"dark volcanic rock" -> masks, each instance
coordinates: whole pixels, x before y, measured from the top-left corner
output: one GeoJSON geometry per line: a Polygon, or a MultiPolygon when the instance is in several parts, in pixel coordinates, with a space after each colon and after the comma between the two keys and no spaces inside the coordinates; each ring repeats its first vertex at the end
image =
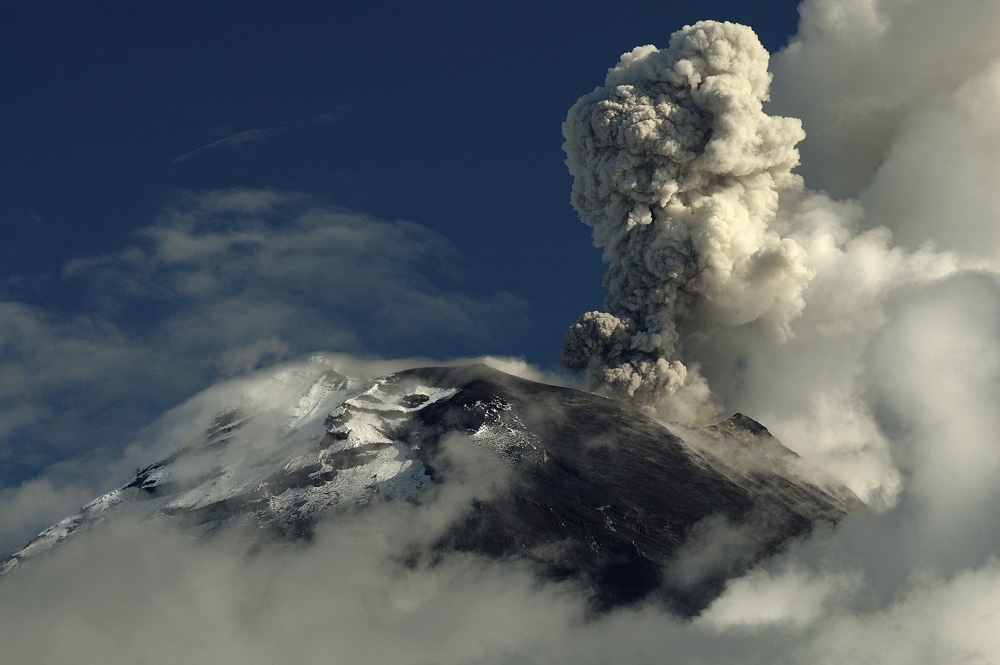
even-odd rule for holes
{"type": "Polygon", "coordinates": [[[762,425],[741,414],[701,431],[666,426],[621,403],[576,390],[532,382],[481,365],[411,369],[371,381],[352,381],[326,368],[301,370],[302,395],[282,430],[254,430],[254,415],[245,404],[228,410],[206,425],[206,436],[139,472],[134,480],[83,508],[81,514],[60,522],[0,564],[0,571],[14,569],[18,562],[55,545],[79,529],[127,509],[207,534],[237,523],[252,523],[277,536],[309,538],[314,524],[332,510],[363,507],[376,495],[419,501],[428,485],[453,482],[489,483],[490,475],[456,480],[455,445],[488,457],[500,471],[500,488],[473,487],[475,499],[435,544],[433,552],[470,551],[494,557],[527,557],[549,577],[581,579],[593,587],[596,609],[627,604],[656,593],[683,615],[695,614],[719,593],[725,581],[821,523],[833,523],[862,504],[848,489],[834,485],[819,487],[794,473],[795,454],[780,444],[762,425]],[[700,563],[695,546],[712,537],[714,529],[739,542],[728,557],[700,563]]]}
{"type": "MultiPolygon", "coordinates": [[[[588,393],[523,380],[480,365],[460,368],[425,368],[399,374],[401,378],[413,376],[433,385],[460,388],[453,396],[420,413],[421,433],[410,437],[427,469],[435,468],[435,443],[446,433],[460,427],[471,433],[487,426],[498,411],[521,421],[543,453],[517,458],[511,491],[481,504],[449,533],[443,546],[483,552],[492,555],[526,555],[542,563],[552,576],[585,575],[596,587],[598,605],[609,606],[635,601],[658,589],[666,589],[668,599],[686,615],[697,611],[720,590],[726,577],[779,550],[788,540],[808,533],[816,522],[834,523],[862,503],[843,487],[831,492],[791,476],[783,465],[765,462],[743,477],[706,451],[697,451],[656,421],[626,405],[588,393]],[[720,518],[731,527],[748,526],[747,550],[720,575],[710,576],[687,588],[674,585],[660,573],[695,525],[709,518],[720,518]]],[[[750,441],[773,453],[778,448],[789,458],[796,455],[772,438],[762,425],[739,413],[724,423],[708,429],[724,443],[747,446],[750,441]]]]}

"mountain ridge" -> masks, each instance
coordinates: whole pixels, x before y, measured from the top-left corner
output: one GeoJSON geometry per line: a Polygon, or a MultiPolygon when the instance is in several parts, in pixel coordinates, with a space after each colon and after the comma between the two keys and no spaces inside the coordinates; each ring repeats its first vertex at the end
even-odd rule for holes
{"type": "Polygon", "coordinates": [[[92,524],[126,513],[168,522],[196,535],[208,535],[238,524],[250,524],[269,537],[309,539],[316,524],[332,511],[363,509],[377,499],[420,502],[429,488],[454,482],[455,455],[475,455],[470,500],[432,546],[433,552],[465,551],[491,557],[527,557],[545,577],[581,579],[592,587],[597,608],[628,604],[656,593],[682,614],[695,614],[720,592],[725,580],[809,532],[816,523],[834,523],[863,504],[846,487],[821,487],[796,475],[789,461],[797,457],[757,422],[741,414],[702,430],[671,428],[620,402],[581,391],[522,379],[484,365],[412,368],[365,381],[342,375],[336,368],[314,363],[271,376],[260,384],[262,395],[279,386],[292,396],[277,421],[264,419],[253,404],[234,405],[217,413],[202,434],[162,460],[141,468],[133,479],[41,533],[25,547],[0,561],[0,571],[9,572],[92,524]],[[699,579],[675,582],[666,574],[691,536],[710,524],[744,533],[745,549],[735,560],[722,562],[699,579]],[[756,452],[755,464],[744,468],[738,458],[756,452]],[[737,462],[727,458],[724,448],[738,449],[737,462]]]}

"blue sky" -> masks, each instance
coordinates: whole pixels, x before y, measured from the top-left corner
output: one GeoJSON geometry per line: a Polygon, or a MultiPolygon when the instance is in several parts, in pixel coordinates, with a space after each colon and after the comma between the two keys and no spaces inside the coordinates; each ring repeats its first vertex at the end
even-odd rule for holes
{"type": "MultiPolygon", "coordinates": [[[[706,17],[752,23],[770,51],[782,47],[796,25],[795,2],[749,3],[726,2],[548,3],[361,3],[142,3],[24,2],[6,9],[2,38],[3,79],[0,215],[4,225],[3,279],[13,296],[48,307],[74,308],[77,295],[67,283],[37,285],[39,277],[56,275],[72,258],[109,252],[130,242],[130,232],[149,223],[174,192],[240,187],[306,191],[326,202],[388,220],[407,219],[443,234],[471,264],[464,287],[472,292],[512,291],[530,300],[542,329],[562,329],[584,303],[600,302],[600,265],[567,200],[571,181],[562,162],[560,125],[574,99],[598,85],[619,54],[643,43],[664,43],[676,28],[706,17]]],[[[503,352],[524,354],[542,364],[555,355],[561,337],[550,332],[522,338],[503,352]]]]}
{"type": "Polygon", "coordinates": [[[256,366],[321,349],[366,355],[447,357],[492,354],[517,356],[555,370],[564,330],[584,310],[599,308],[604,296],[600,255],[569,203],[571,179],[563,163],[560,126],[575,99],[598,85],[621,53],[646,42],[665,45],[674,29],[704,18],[749,22],[772,52],[783,46],[798,24],[795,2],[469,3],[103,3],[9,2],[0,31],[0,144],[0,293],[5,361],[0,486],[14,487],[55,464],[71,480],[94,447],[118,450],[155,415],[216,380],[256,366]],[[320,238],[315,216],[337,216],[354,239],[320,238]],[[176,243],[211,242],[183,257],[176,243]]]}

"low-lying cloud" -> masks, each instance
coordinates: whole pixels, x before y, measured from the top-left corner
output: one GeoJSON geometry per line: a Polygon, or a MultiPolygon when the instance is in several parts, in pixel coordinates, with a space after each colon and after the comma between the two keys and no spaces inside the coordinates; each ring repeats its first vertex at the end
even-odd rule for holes
{"type": "Polygon", "coordinates": [[[403,221],[388,222],[330,207],[301,194],[268,190],[230,190],[179,195],[139,232],[133,245],[111,255],[77,258],[66,267],[61,284],[80,292],[80,314],[59,313],[12,299],[0,302],[0,346],[5,352],[0,373],[0,499],[7,514],[0,535],[0,548],[7,550],[63,515],[79,497],[81,483],[93,497],[149,461],[125,452],[143,428],[164,411],[221,378],[319,350],[346,352],[367,356],[439,355],[444,347],[456,355],[483,353],[520,336],[527,328],[528,304],[506,291],[474,296],[458,286],[469,269],[449,241],[420,225],[403,221]],[[15,510],[32,491],[32,479],[42,475],[50,485],[50,510],[35,510],[31,518],[15,510]]]}

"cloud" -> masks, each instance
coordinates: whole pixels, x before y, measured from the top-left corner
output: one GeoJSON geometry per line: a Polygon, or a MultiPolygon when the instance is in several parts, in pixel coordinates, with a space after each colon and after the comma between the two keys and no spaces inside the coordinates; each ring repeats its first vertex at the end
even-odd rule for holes
{"type": "Polygon", "coordinates": [[[5,362],[0,372],[0,423],[0,453],[9,469],[15,465],[30,469],[63,454],[85,452],[95,441],[114,435],[115,428],[139,427],[148,422],[149,409],[166,406],[159,400],[147,401],[151,391],[140,387],[147,383],[169,390],[176,379],[172,371],[140,345],[135,345],[115,327],[100,320],[85,316],[68,319],[20,303],[0,302],[0,342],[5,351],[5,362]],[[38,436],[37,448],[22,445],[25,437],[38,436]]]}
{"type": "Polygon", "coordinates": [[[993,63],[972,75],[954,90],[936,94],[935,99],[907,117],[897,130],[899,136],[887,152],[872,181],[860,197],[873,224],[882,224],[892,228],[897,244],[915,248],[929,242],[942,249],[954,250],[968,256],[995,259],[1000,253],[1000,234],[996,222],[1000,217],[1000,204],[996,196],[1000,183],[1000,132],[995,121],[996,110],[1000,105],[1000,57],[993,63]]]}
{"type": "Polygon", "coordinates": [[[837,197],[856,197],[868,184],[912,116],[937,105],[973,77],[987,69],[1000,53],[993,28],[1000,19],[1000,6],[989,0],[960,0],[946,5],[922,0],[805,0],[799,7],[801,19],[798,35],[772,61],[773,78],[771,111],[802,119],[807,138],[800,147],[804,163],[800,170],[811,188],[825,190],[837,197]]]}
{"type": "Polygon", "coordinates": [[[36,230],[45,226],[45,221],[41,214],[35,209],[28,207],[23,207],[5,211],[0,215],[0,219],[7,228],[14,230],[28,229],[32,230],[36,230]]]}
{"type": "Polygon", "coordinates": [[[180,164],[192,158],[199,157],[209,153],[231,150],[236,150],[249,145],[262,144],[288,133],[311,127],[329,127],[336,126],[340,121],[339,113],[332,113],[318,113],[312,116],[307,122],[283,123],[271,128],[255,128],[233,133],[217,140],[198,147],[171,160],[171,164],[180,164]]]}
{"type": "Polygon", "coordinates": [[[643,45],[624,55],[600,87],[576,101],[563,126],[567,164],[574,179],[572,203],[592,232],[609,268],[603,283],[608,289],[604,312],[587,312],[567,332],[561,358],[568,368],[583,371],[583,386],[654,407],[670,418],[699,420],[715,414],[694,360],[684,353],[685,338],[708,330],[757,322],[782,339],[803,305],[801,294],[810,277],[802,248],[773,225],[781,196],[802,187],[790,170],[798,163],[797,143],[804,137],[798,120],[764,114],[762,104],[769,92],[768,55],[750,28],[707,20],[674,33],[667,50],[643,45]]]}
{"type": "Polygon", "coordinates": [[[906,480],[898,505],[880,527],[891,532],[867,543],[886,543],[895,549],[891,557],[913,568],[928,568],[944,575],[985,564],[1000,545],[1000,529],[991,517],[1000,499],[1000,490],[994,481],[1000,472],[1000,447],[995,439],[1000,423],[995,406],[1000,396],[1000,281],[994,274],[964,274],[897,297],[891,319],[869,346],[865,381],[879,424],[893,443],[893,458],[906,480]]]}
{"type": "MultiPolygon", "coordinates": [[[[512,340],[527,329],[527,302],[510,293],[471,295],[460,288],[468,268],[450,242],[424,227],[404,221],[388,222],[323,205],[304,195],[270,190],[241,189],[180,195],[137,235],[135,244],[110,255],[78,258],[67,265],[60,286],[79,290],[82,314],[69,315],[14,301],[0,302],[0,344],[6,359],[0,373],[0,459],[5,460],[0,486],[15,487],[43,472],[56,487],[86,485],[96,495],[147,459],[123,459],[123,451],[157,415],[220,378],[319,350],[350,352],[361,355],[469,355],[496,347],[498,339],[512,340]]],[[[36,531],[61,515],[49,510],[32,516],[36,531]]]]}
{"type": "MultiPolygon", "coordinates": [[[[464,555],[414,559],[413,554],[476,498],[475,487],[502,487],[503,480],[455,440],[448,483],[423,501],[381,502],[362,512],[343,512],[319,526],[313,543],[261,543],[253,532],[240,531],[200,540],[152,523],[108,522],[0,580],[0,643],[11,662],[107,662],[140,655],[151,664],[210,658],[213,662],[254,664],[287,657],[349,663],[368,658],[384,663],[644,663],[668,657],[688,663],[802,663],[885,662],[889,663],[990,662],[997,653],[993,615],[1000,568],[991,554],[1000,543],[1000,534],[982,528],[992,523],[996,496],[995,398],[1000,385],[1000,286],[991,274],[963,274],[902,290],[885,305],[886,322],[865,349],[867,395],[905,484],[893,508],[857,514],[836,531],[824,530],[730,584],[723,595],[694,621],[681,621],[654,603],[594,616],[588,612],[588,590],[574,583],[540,582],[526,563],[464,555]],[[927,320],[949,322],[945,329],[929,329],[927,320]]],[[[211,388],[159,422],[150,445],[186,439],[253,381],[239,377],[211,388]]],[[[672,574],[696,577],[730,561],[746,534],[707,524],[672,574]]],[[[358,375],[378,375],[400,366],[339,356],[358,375]]],[[[256,413],[267,414],[270,393],[257,391],[256,413]]]]}
{"type": "Polygon", "coordinates": [[[499,330],[518,325],[526,310],[525,302],[506,292],[479,299],[451,287],[463,270],[461,258],[449,242],[418,224],[400,221],[390,223],[313,204],[306,197],[276,192],[235,190],[184,197],[161,214],[156,224],[141,231],[143,242],[114,255],[75,261],[67,267],[67,276],[87,280],[96,305],[104,311],[155,306],[160,309],[165,343],[193,345],[203,357],[219,340],[239,348],[270,336],[295,343],[291,347],[298,353],[322,349],[412,354],[429,337],[458,354],[495,337],[499,330]]]}
{"type": "Polygon", "coordinates": [[[543,639],[545,627],[558,628],[564,615],[580,611],[560,588],[542,590],[526,571],[515,564],[499,568],[482,565],[475,557],[455,557],[432,569],[420,564],[413,570],[385,556],[427,524],[419,512],[398,507],[379,513],[375,522],[341,518],[307,550],[273,545],[253,554],[233,538],[203,544],[127,523],[98,530],[59,554],[59,566],[20,570],[0,601],[4,658],[19,662],[59,662],[68,658],[82,664],[121,659],[127,653],[153,664],[187,659],[223,663],[265,663],[277,658],[322,659],[326,662],[461,662],[519,649],[525,638],[543,639]],[[41,640],[39,617],[46,614],[51,637],[41,640]],[[98,607],[88,606],[99,592],[103,598],[98,607]],[[17,605],[6,599],[27,594],[17,605]]]}
{"type": "Polygon", "coordinates": [[[6,552],[11,548],[6,546],[27,542],[39,532],[38,524],[49,524],[69,514],[73,514],[80,506],[93,499],[93,488],[83,483],[62,485],[57,487],[50,478],[43,477],[25,481],[19,487],[0,489],[0,509],[5,517],[0,527],[0,548],[6,552]]]}
{"type": "Polygon", "coordinates": [[[258,367],[285,359],[291,354],[291,346],[279,337],[274,336],[259,339],[243,347],[225,350],[219,359],[218,364],[223,373],[229,375],[243,374],[249,372],[258,367]]]}
{"type": "MultiPolygon", "coordinates": [[[[783,198],[771,224],[802,250],[802,265],[811,277],[801,292],[802,305],[779,339],[754,321],[715,329],[686,324],[680,341],[685,360],[697,364],[717,403],[761,419],[778,438],[801,454],[803,464],[844,481],[870,504],[870,510],[848,519],[835,533],[823,533],[733,583],[694,625],[746,646],[725,662],[994,662],[1000,653],[989,627],[999,608],[994,595],[1000,534],[995,526],[999,448],[996,443],[1000,340],[996,187],[1000,161],[994,117],[1000,112],[1000,51],[989,27],[999,18],[996,3],[962,2],[947,8],[931,2],[806,1],[799,35],[774,59],[773,112],[801,117],[808,138],[802,143],[804,190],[783,198]]],[[[738,534],[712,529],[692,542],[691,557],[676,562],[674,575],[699,574],[739,539],[738,534]]],[[[679,644],[694,638],[694,632],[683,631],[679,644]]]]}
{"type": "Polygon", "coordinates": [[[211,152],[236,149],[250,143],[261,143],[286,132],[287,128],[258,129],[246,130],[229,135],[223,138],[194,149],[171,160],[171,164],[178,164],[199,155],[211,152]]]}

